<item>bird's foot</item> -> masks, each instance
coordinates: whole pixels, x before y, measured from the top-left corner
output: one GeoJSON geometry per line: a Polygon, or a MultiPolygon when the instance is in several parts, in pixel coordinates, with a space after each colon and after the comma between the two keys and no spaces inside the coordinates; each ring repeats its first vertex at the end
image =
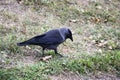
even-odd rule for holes
{"type": "Polygon", "coordinates": [[[63,55],[59,54],[58,52],[57,54],[59,57],[63,57],[63,55]]]}

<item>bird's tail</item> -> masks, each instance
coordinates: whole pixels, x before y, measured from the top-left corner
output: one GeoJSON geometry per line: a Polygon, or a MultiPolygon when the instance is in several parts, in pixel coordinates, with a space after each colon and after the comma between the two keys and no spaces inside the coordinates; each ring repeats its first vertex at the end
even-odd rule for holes
{"type": "Polygon", "coordinates": [[[25,41],[26,42],[17,43],[17,46],[24,46],[29,45],[29,43],[25,41]]]}

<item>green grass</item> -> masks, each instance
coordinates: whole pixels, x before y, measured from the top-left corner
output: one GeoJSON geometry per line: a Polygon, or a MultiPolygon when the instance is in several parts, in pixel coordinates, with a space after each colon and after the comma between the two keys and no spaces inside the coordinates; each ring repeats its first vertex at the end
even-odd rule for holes
{"type": "Polygon", "coordinates": [[[113,73],[113,72],[119,75],[120,69],[120,62],[119,64],[120,58],[120,51],[109,51],[111,52],[106,52],[102,54],[99,54],[99,53],[93,56],[80,55],[85,57],[83,58],[70,59],[68,58],[60,58],[58,59],[54,58],[46,63],[45,62],[41,62],[41,61],[37,63],[24,67],[20,66],[22,67],[19,66],[19,68],[17,67],[12,68],[8,69],[1,69],[0,72],[0,79],[5,80],[12,80],[10,79],[16,80],[16,79],[18,80],[25,79],[29,80],[28,79],[32,80],[35,79],[39,79],[41,80],[50,79],[46,76],[49,75],[54,74],[58,74],[63,71],[69,70],[70,71],[74,71],[72,72],[83,74],[94,73],[98,71],[109,72],[109,73],[113,73]]]}

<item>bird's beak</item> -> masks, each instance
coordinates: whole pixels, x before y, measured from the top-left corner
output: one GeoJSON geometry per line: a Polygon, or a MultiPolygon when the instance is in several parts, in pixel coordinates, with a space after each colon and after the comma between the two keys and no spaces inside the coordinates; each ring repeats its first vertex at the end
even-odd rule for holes
{"type": "Polygon", "coordinates": [[[68,29],[69,33],[69,37],[71,40],[72,41],[73,41],[72,32],[71,33],[70,29],[68,29]]]}
{"type": "Polygon", "coordinates": [[[71,41],[73,41],[73,37],[72,36],[70,37],[71,41]]]}

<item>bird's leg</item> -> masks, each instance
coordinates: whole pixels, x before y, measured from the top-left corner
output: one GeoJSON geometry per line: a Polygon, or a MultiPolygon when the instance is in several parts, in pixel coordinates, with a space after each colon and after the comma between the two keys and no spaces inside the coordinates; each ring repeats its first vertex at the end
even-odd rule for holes
{"type": "Polygon", "coordinates": [[[55,54],[58,54],[57,49],[54,49],[55,54]]]}
{"type": "Polygon", "coordinates": [[[62,55],[57,52],[57,49],[54,49],[55,54],[57,54],[61,56],[62,58],[62,55]]]}
{"type": "Polygon", "coordinates": [[[43,48],[42,51],[42,56],[44,56],[44,52],[45,48],[43,48]]]}

